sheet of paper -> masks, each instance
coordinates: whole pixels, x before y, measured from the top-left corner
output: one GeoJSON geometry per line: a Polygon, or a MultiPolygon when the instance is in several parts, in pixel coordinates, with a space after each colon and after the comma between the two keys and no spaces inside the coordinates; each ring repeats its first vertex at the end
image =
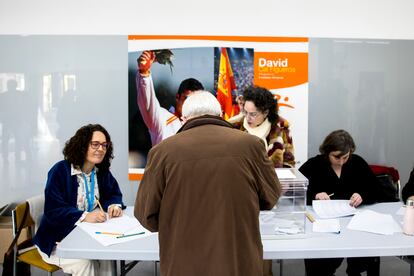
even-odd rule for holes
{"type": "Polygon", "coordinates": [[[357,212],[356,208],[349,205],[349,200],[313,200],[312,202],[312,206],[315,212],[319,217],[320,218],[336,218],[353,215],[357,212]]]}
{"type": "Polygon", "coordinates": [[[404,215],[405,213],[405,206],[403,206],[399,208],[396,213],[398,215],[404,215]]]}
{"type": "Polygon", "coordinates": [[[279,179],[295,179],[296,177],[291,171],[290,169],[275,169],[277,175],[279,179]]]}
{"type": "Polygon", "coordinates": [[[379,234],[387,235],[391,235],[395,232],[402,232],[401,228],[397,222],[393,219],[392,215],[379,213],[371,210],[365,210],[360,212],[359,212],[352,218],[347,227],[348,229],[369,232],[379,234]]]}
{"type": "Polygon", "coordinates": [[[102,223],[94,223],[82,222],[77,226],[82,229],[100,243],[105,246],[129,241],[142,238],[151,235],[152,233],[144,228],[140,224],[136,218],[132,218],[124,214],[123,216],[109,219],[102,223]],[[144,234],[134,235],[129,237],[117,238],[118,236],[139,233],[143,233],[144,234]]]}
{"type": "Polygon", "coordinates": [[[313,226],[313,232],[328,232],[340,234],[340,226],[339,219],[318,219],[312,224],[313,226]]]}

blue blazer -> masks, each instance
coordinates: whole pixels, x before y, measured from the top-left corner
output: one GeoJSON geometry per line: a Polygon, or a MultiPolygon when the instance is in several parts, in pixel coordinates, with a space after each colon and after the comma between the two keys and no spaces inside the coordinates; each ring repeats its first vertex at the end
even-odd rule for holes
{"type": "MultiPolygon", "coordinates": [[[[65,237],[75,228],[75,224],[83,214],[83,211],[77,209],[78,184],[76,175],[71,176],[71,165],[65,159],[55,164],[48,173],[48,177],[45,190],[45,200],[44,213],[39,227],[33,240],[34,244],[38,246],[40,250],[50,256],[51,253],[57,242],[61,241],[65,237]]],[[[122,195],[118,184],[116,180],[113,176],[110,171],[101,171],[97,171],[97,178],[100,198],[100,202],[105,211],[112,204],[120,204],[124,210],[125,207],[122,202],[122,195]]]]}

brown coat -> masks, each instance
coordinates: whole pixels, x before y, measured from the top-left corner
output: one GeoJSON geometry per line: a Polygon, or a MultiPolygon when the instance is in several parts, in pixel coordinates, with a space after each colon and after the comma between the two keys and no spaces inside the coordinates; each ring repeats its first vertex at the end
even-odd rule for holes
{"type": "Polygon", "coordinates": [[[280,195],[280,185],[271,162],[267,156],[263,143],[256,137],[232,128],[230,124],[216,116],[203,116],[188,121],[177,134],[165,140],[150,150],[143,180],[142,179],[135,203],[135,215],[142,225],[152,231],[159,231],[161,274],[165,276],[200,276],[204,275],[221,276],[244,275],[248,276],[261,275],[263,253],[258,220],[259,210],[272,208],[276,203],[280,195]]]}

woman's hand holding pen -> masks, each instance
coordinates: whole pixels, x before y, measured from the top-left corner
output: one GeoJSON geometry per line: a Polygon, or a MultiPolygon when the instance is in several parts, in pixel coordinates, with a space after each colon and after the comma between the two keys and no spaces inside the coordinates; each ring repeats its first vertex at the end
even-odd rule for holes
{"type": "Polygon", "coordinates": [[[105,222],[107,218],[105,213],[100,210],[94,210],[94,211],[87,213],[87,214],[84,220],[85,222],[96,223],[105,222]]]}
{"type": "Polygon", "coordinates": [[[315,195],[315,197],[316,200],[330,200],[330,197],[334,195],[333,193],[328,195],[326,192],[322,192],[315,195]]]}

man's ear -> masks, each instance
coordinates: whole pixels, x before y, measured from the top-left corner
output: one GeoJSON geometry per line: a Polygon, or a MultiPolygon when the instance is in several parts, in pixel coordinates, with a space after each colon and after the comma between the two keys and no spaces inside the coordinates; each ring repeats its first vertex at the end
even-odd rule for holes
{"type": "Polygon", "coordinates": [[[177,102],[180,98],[180,94],[178,93],[176,93],[176,100],[177,102]]]}

